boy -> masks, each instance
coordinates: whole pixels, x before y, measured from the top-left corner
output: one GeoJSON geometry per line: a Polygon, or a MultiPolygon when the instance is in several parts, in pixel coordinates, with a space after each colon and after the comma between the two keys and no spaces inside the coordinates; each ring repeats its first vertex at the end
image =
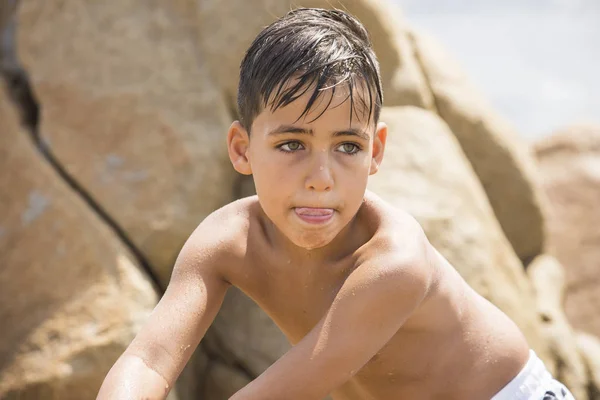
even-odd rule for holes
{"type": "Polygon", "coordinates": [[[330,393],[335,400],[446,399],[573,399],[564,386],[552,378],[513,322],[498,309],[472,290],[448,262],[431,246],[416,220],[366,191],[368,176],[377,172],[383,158],[387,132],[386,125],[378,120],[382,102],[379,68],[365,29],[355,18],[339,10],[296,9],[263,30],[251,45],[242,63],[238,97],[240,120],[233,123],[228,133],[228,151],[235,170],[253,176],[258,195],[234,202],[208,216],[190,237],[178,257],[168,289],[149,320],[106,377],[99,399],[164,399],[215,316],[229,285],[235,285],[256,301],[277,323],[294,347],[264,373],[233,396],[233,400],[298,399],[321,399],[330,393]]]}

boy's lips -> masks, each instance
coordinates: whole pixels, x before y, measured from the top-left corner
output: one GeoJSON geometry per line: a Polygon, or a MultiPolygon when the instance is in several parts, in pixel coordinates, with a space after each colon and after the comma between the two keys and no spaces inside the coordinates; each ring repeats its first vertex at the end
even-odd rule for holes
{"type": "Polygon", "coordinates": [[[334,209],[328,208],[299,207],[295,207],[294,210],[297,216],[306,222],[311,223],[320,223],[328,221],[332,217],[334,213],[334,209]]]}

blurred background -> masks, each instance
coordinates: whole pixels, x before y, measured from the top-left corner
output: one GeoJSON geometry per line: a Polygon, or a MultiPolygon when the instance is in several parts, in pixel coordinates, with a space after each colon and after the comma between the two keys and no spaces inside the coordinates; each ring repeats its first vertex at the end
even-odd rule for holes
{"type": "MultiPolygon", "coordinates": [[[[141,327],[166,289],[177,254],[194,228],[213,210],[254,192],[252,179],[235,174],[227,155],[224,135],[237,114],[235,103],[239,64],[246,48],[263,27],[295,6],[342,8],[357,16],[369,31],[380,62],[385,95],[382,117],[390,131],[383,168],[369,181],[369,189],[417,218],[435,247],[446,257],[473,288],[510,315],[553,374],[569,387],[577,399],[600,399],[600,105],[600,3],[594,0],[502,1],[370,0],[118,0],[0,0],[0,399],[94,399],[107,372],[141,327]]],[[[226,399],[253,379],[290,348],[286,337],[250,297],[232,287],[216,319],[171,392],[169,399],[226,399]]]]}
{"type": "Polygon", "coordinates": [[[563,0],[485,1],[463,0],[450,1],[432,0],[391,0],[401,7],[414,26],[428,31],[435,35],[462,64],[470,77],[485,93],[496,108],[515,124],[524,139],[531,141],[548,135],[555,130],[576,122],[600,122],[600,98],[597,94],[600,90],[600,50],[600,2],[593,0],[563,0]]]}

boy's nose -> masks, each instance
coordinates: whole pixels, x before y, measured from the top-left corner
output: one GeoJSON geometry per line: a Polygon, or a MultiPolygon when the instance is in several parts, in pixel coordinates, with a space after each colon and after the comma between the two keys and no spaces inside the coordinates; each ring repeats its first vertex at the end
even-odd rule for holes
{"type": "Polygon", "coordinates": [[[314,163],[306,179],[306,188],[313,191],[329,191],[333,186],[333,177],[331,171],[329,167],[325,161],[321,160],[321,161],[314,163]]]}

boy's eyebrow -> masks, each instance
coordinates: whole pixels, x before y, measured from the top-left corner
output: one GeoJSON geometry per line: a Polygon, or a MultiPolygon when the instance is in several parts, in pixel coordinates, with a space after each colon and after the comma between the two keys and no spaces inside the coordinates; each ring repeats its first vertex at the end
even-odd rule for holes
{"type": "MultiPolygon", "coordinates": [[[[270,131],[267,135],[275,135],[289,133],[296,133],[303,134],[314,135],[314,131],[311,129],[307,129],[299,127],[292,125],[286,125],[284,124],[270,131]]],[[[334,132],[332,134],[333,137],[342,136],[357,136],[365,140],[369,140],[369,135],[361,129],[353,128],[348,129],[334,132]]]]}
{"type": "Polygon", "coordinates": [[[283,124],[272,130],[267,134],[270,135],[274,135],[288,133],[296,133],[314,135],[314,133],[312,129],[307,129],[299,127],[297,127],[293,125],[287,125],[283,124]]]}

